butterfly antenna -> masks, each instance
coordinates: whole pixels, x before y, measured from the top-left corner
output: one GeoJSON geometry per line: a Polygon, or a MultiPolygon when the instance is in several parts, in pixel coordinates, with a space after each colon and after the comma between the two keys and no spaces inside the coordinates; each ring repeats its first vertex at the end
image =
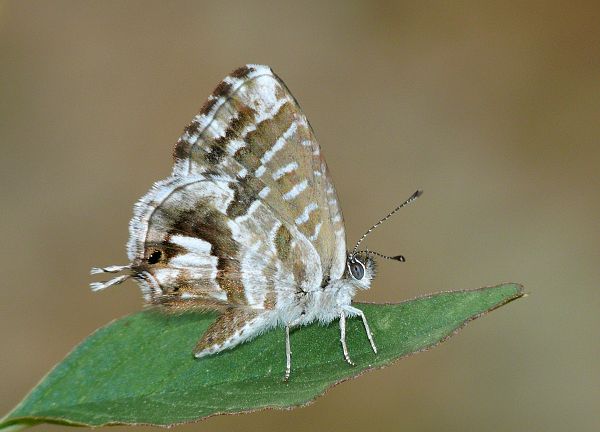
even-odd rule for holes
{"type": "MultiPolygon", "coordinates": [[[[415,200],[423,194],[423,190],[418,190],[412,194],[408,199],[398,206],[366,231],[356,244],[353,250],[354,255],[357,251],[359,246],[366,237],[376,228],[387,220],[403,207],[409,204],[415,200]]],[[[391,259],[395,259],[395,257],[388,257],[391,259]]],[[[395,260],[402,261],[399,258],[395,260]]],[[[388,256],[381,256],[387,258],[387,257],[388,256]]]]}
{"type": "Polygon", "coordinates": [[[398,261],[401,262],[405,262],[406,260],[404,256],[402,255],[390,256],[386,255],[376,252],[377,251],[366,250],[366,253],[369,254],[375,255],[385,259],[398,261]]]}

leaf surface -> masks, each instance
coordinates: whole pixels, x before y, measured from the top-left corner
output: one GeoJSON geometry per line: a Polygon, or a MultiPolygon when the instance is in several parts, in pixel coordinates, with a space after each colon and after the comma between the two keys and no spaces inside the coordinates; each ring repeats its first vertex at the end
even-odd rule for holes
{"type": "Polygon", "coordinates": [[[216,315],[206,314],[165,315],[149,310],[119,319],[96,331],[86,339],[49,373],[11,413],[0,421],[0,429],[31,425],[42,422],[89,426],[116,424],[140,424],[169,425],[193,421],[216,414],[243,412],[266,408],[284,408],[308,403],[333,385],[359,375],[364,371],[385,366],[402,357],[430,348],[443,341],[470,320],[522,296],[523,292],[521,285],[510,283],[481,289],[440,293],[396,304],[356,304],[365,312],[379,350],[378,355],[372,352],[360,319],[354,318],[348,321],[347,337],[350,354],[356,366],[350,366],[344,361],[339,340],[339,329],[337,320],[327,326],[313,325],[296,329],[291,336],[292,352],[292,374],[289,382],[283,382],[285,363],[284,330],[276,329],[231,350],[204,359],[194,359],[191,352],[198,338],[214,319],[216,315]]]}

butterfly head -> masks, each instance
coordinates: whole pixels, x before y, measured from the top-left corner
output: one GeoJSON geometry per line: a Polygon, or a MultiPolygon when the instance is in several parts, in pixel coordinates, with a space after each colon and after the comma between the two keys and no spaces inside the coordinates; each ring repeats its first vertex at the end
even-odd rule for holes
{"type": "Polygon", "coordinates": [[[358,241],[351,252],[347,255],[346,266],[346,277],[355,285],[361,289],[368,289],[376,272],[376,264],[373,256],[377,256],[381,258],[402,262],[406,261],[403,255],[390,256],[373,251],[368,250],[358,250],[359,246],[366,238],[369,234],[396,213],[401,208],[409,204],[422,195],[422,191],[418,189],[415,193],[367,230],[363,236],[358,241]]]}
{"type": "Polygon", "coordinates": [[[370,288],[371,283],[376,273],[376,262],[370,255],[369,251],[359,251],[348,254],[346,262],[346,276],[357,288],[366,290],[370,288]]]}

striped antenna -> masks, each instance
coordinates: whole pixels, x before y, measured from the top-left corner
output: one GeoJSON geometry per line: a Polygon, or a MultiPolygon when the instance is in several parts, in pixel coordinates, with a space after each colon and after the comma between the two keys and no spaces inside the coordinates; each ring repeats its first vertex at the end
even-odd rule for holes
{"type": "MultiPolygon", "coordinates": [[[[380,225],[387,220],[403,207],[409,204],[415,200],[423,194],[423,190],[418,190],[411,195],[408,199],[398,206],[366,231],[356,244],[353,250],[352,254],[356,254],[359,246],[366,237],[375,229],[380,225]]],[[[402,262],[402,259],[397,259],[397,257],[391,257],[383,256],[383,257],[397,260],[402,262]]]]}
{"type": "Polygon", "coordinates": [[[367,249],[365,253],[375,255],[385,259],[398,261],[401,262],[405,262],[406,260],[404,256],[402,255],[393,256],[389,256],[373,251],[367,249]]]}

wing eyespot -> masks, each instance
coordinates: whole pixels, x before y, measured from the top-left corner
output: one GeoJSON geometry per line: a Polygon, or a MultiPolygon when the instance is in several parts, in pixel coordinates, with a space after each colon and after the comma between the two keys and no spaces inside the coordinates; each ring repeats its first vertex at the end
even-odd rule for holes
{"type": "Polygon", "coordinates": [[[162,256],[162,252],[158,250],[154,250],[150,255],[147,260],[149,264],[155,264],[159,262],[162,256]]]}

